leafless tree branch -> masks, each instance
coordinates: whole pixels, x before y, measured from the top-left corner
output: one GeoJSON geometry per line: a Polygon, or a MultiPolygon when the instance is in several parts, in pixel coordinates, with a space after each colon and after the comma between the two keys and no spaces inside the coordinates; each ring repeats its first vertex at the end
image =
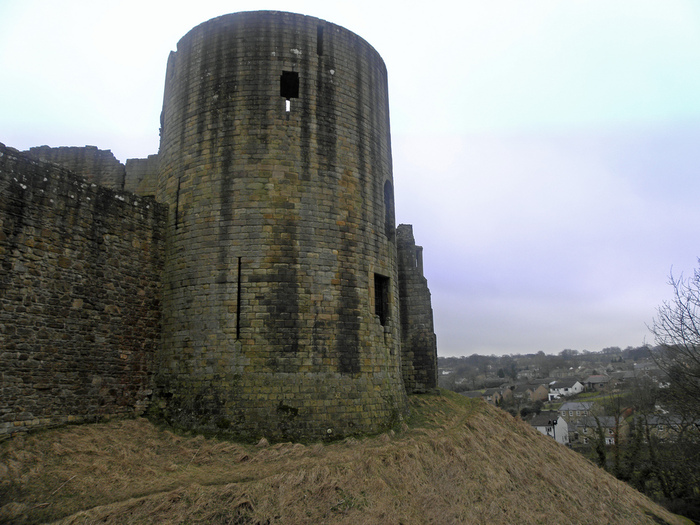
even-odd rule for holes
{"type": "Polygon", "coordinates": [[[700,269],[696,269],[692,277],[686,278],[682,276],[676,278],[670,273],[669,284],[673,289],[673,297],[657,308],[657,314],[649,328],[654,337],[657,346],[652,351],[652,356],[660,368],[668,374],[672,382],[684,392],[696,399],[700,396],[700,269]]]}

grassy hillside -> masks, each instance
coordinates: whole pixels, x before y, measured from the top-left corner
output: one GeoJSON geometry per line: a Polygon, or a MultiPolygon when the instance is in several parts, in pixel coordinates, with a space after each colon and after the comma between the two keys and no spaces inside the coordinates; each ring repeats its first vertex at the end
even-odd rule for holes
{"type": "Polygon", "coordinates": [[[531,429],[528,425],[484,403],[444,391],[440,396],[412,396],[412,418],[402,428],[376,437],[307,445],[286,443],[267,446],[253,446],[196,437],[184,437],[156,427],[144,419],[68,427],[20,437],[0,444],[0,523],[38,523],[58,520],[64,524],[109,523],[318,524],[538,524],[630,524],[689,523],[671,514],[573,452],[531,429]]]}

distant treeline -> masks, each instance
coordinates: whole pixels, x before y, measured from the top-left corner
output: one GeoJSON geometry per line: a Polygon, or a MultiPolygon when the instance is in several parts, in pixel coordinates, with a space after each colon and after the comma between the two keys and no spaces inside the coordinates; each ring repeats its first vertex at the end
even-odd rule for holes
{"type": "Polygon", "coordinates": [[[542,351],[533,354],[489,355],[472,354],[468,356],[454,357],[438,357],[438,366],[441,372],[442,387],[459,390],[492,386],[501,379],[516,379],[524,371],[529,371],[530,378],[547,378],[557,371],[560,376],[562,371],[571,370],[571,375],[575,375],[580,368],[586,368],[590,374],[598,373],[602,374],[611,363],[631,363],[651,359],[651,351],[655,349],[648,345],[636,347],[608,347],[596,352],[565,349],[557,354],[546,354],[542,351]],[[444,383],[445,375],[451,376],[452,382],[457,381],[457,385],[444,383]]]}

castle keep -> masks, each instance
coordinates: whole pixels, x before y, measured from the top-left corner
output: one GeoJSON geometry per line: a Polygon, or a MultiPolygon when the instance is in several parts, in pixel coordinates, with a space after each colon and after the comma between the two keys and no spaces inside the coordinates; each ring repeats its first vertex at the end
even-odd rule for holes
{"type": "Polygon", "coordinates": [[[146,410],[178,426],[248,438],[313,439],[379,431],[400,419],[407,409],[406,394],[437,387],[436,345],[428,287],[422,272],[422,256],[409,225],[395,225],[386,67],[370,44],[343,28],[312,17],[278,12],[251,12],[222,16],[201,24],[184,36],[168,60],[158,155],[121,164],[108,152],[93,148],[34,148],[24,153],[0,147],[0,263],[0,363],[3,387],[0,396],[0,432],[146,410]]]}

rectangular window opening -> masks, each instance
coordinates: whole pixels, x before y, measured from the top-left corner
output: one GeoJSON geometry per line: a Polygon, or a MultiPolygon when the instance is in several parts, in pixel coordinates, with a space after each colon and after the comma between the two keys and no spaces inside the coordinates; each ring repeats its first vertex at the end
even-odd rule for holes
{"type": "Polygon", "coordinates": [[[299,75],[297,72],[283,71],[280,80],[280,96],[288,100],[299,97],[299,75]]]}
{"type": "Polygon", "coordinates": [[[385,326],[388,318],[389,308],[389,278],[378,274],[374,274],[375,302],[375,313],[379,318],[381,326],[385,326]]]}

